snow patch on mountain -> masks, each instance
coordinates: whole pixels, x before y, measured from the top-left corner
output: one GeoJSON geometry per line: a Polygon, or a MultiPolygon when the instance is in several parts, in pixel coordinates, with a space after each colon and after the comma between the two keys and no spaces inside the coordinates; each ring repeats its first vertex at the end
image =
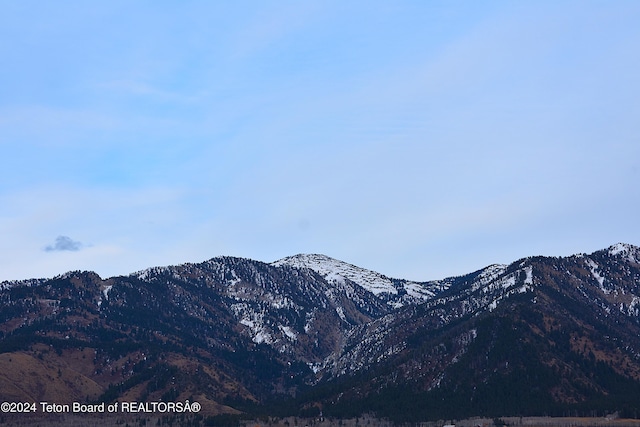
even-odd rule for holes
{"type": "MultiPolygon", "coordinates": [[[[379,273],[319,254],[300,254],[281,259],[272,263],[273,266],[287,266],[302,269],[309,269],[319,274],[329,283],[342,290],[348,295],[354,295],[353,286],[358,286],[374,295],[395,309],[408,305],[427,301],[450,286],[448,281],[438,281],[422,283],[390,278],[379,273]]],[[[341,318],[343,313],[338,312],[341,318]]]]}
{"type": "Polygon", "coordinates": [[[136,272],[135,272],[130,275],[137,278],[140,280],[149,280],[152,276],[156,276],[161,275],[171,270],[169,267],[152,267],[136,272]]]}
{"type": "MultiPolygon", "coordinates": [[[[403,286],[409,296],[419,299],[425,300],[433,297],[437,294],[430,289],[419,283],[413,282],[404,282],[403,286]]],[[[442,288],[449,288],[444,282],[441,286],[438,281],[438,286],[442,288]]]]}
{"type": "Polygon", "coordinates": [[[108,297],[109,293],[113,287],[113,285],[106,285],[102,291],[102,293],[105,299],[108,300],[108,297]]]}
{"type": "Polygon", "coordinates": [[[604,288],[604,283],[605,277],[600,274],[598,270],[599,268],[598,264],[596,262],[589,258],[585,258],[587,264],[590,270],[592,275],[597,281],[599,285],[599,287],[605,294],[609,294],[611,290],[604,288]]]}
{"type": "Polygon", "coordinates": [[[607,251],[609,255],[614,256],[619,256],[623,257],[629,261],[635,263],[640,263],[640,248],[629,244],[623,243],[618,243],[609,247],[607,251]]]}
{"type": "Polygon", "coordinates": [[[265,326],[264,318],[263,314],[252,310],[249,304],[241,303],[231,305],[232,311],[240,318],[239,323],[248,327],[251,332],[252,337],[252,341],[258,344],[262,343],[273,344],[275,341],[265,326]]]}
{"type": "Polygon", "coordinates": [[[37,286],[47,281],[49,279],[40,278],[38,279],[14,280],[4,281],[0,282],[0,290],[7,290],[13,287],[22,286],[37,286]]]}
{"type": "Polygon", "coordinates": [[[485,287],[494,281],[505,272],[507,266],[502,264],[493,264],[483,269],[477,277],[472,287],[472,292],[485,287]]]}
{"type": "Polygon", "coordinates": [[[284,334],[287,337],[291,340],[294,341],[298,339],[298,335],[292,328],[288,326],[284,326],[280,325],[279,328],[284,334]]]}
{"type": "Polygon", "coordinates": [[[480,279],[481,282],[486,283],[483,287],[478,287],[478,283],[474,284],[473,288],[480,289],[482,293],[493,295],[497,291],[499,291],[498,295],[492,302],[488,304],[487,309],[491,311],[495,310],[500,302],[514,294],[523,293],[533,290],[533,269],[530,265],[507,274],[505,274],[506,267],[503,269],[496,265],[490,267],[491,271],[487,272],[480,279]],[[485,281],[488,276],[492,278],[487,284],[485,281]]]}
{"type": "Polygon", "coordinates": [[[340,285],[344,284],[345,279],[352,281],[375,295],[379,295],[383,293],[392,294],[397,294],[398,292],[394,286],[392,280],[376,272],[362,268],[319,254],[301,254],[293,256],[286,257],[271,264],[277,266],[287,265],[298,268],[308,268],[318,273],[325,278],[328,282],[340,285]]]}
{"type": "MultiPolygon", "coordinates": [[[[102,294],[101,294],[104,298],[105,300],[109,300],[108,295],[113,286],[114,285],[107,285],[102,288],[102,294]]],[[[101,307],[103,300],[101,296],[98,297],[97,306],[100,307],[101,307]]]]}
{"type": "Polygon", "coordinates": [[[626,314],[630,316],[634,316],[636,317],[640,316],[640,298],[634,296],[626,311],[624,310],[624,306],[621,307],[621,311],[626,314]]]}

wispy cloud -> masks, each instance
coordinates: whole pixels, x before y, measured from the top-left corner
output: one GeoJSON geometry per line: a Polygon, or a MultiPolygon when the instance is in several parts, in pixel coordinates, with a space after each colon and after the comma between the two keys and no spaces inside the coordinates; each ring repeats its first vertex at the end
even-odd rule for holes
{"type": "Polygon", "coordinates": [[[67,236],[58,236],[56,239],[54,244],[46,246],[44,250],[47,252],[62,251],[78,251],[84,247],[82,243],[78,241],[74,241],[74,240],[67,236]]]}

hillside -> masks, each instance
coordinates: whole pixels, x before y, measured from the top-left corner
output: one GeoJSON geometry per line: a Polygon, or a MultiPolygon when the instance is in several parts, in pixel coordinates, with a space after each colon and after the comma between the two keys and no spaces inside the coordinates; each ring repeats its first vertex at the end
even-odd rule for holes
{"type": "Polygon", "coordinates": [[[296,255],[270,264],[241,258],[220,257],[201,263],[152,268],[129,275],[103,279],[91,272],[71,272],[51,278],[0,283],[0,400],[43,402],[199,401],[204,415],[244,413],[290,415],[323,413],[328,416],[353,417],[367,412],[400,421],[456,418],[543,415],[598,415],[615,411],[635,417],[640,403],[640,247],[619,243],[602,251],[565,257],[529,257],[507,265],[493,265],[463,276],[421,283],[395,279],[321,255],[296,255]]]}

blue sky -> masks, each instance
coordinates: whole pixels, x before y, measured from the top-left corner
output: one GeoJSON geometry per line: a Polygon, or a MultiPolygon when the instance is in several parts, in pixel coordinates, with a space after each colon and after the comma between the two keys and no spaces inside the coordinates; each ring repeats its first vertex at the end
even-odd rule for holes
{"type": "Polygon", "coordinates": [[[566,1],[212,2],[204,1],[18,2],[0,0],[0,148],[3,157],[0,190],[0,280],[52,276],[71,270],[94,270],[104,277],[133,272],[150,266],[202,261],[218,255],[242,256],[268,262],[296,253],[322,253],[393,277],[427,280],[466,273],[493,263],[507,263],[528,255],[561,255],[598,250],[620,241],[640,245],[640,26],[640,1],[566,1]]]}

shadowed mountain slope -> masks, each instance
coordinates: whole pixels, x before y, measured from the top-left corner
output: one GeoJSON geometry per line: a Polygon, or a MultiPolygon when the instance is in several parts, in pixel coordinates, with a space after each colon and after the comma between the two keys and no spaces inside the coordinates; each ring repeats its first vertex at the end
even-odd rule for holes
{"type": "Polygon", "coordinates": [[[640,401],[640,247],[619,243],[605,250],[566,257],[529,257],[507,265],[494,265],[463,276],[421,283],[392,278],[321,255],[298,255],[270,263],[223,256],[202,263],[152,268],[126,276],[103,279],[91,272],[72,272],[50,279],[3,282],[0,286],[0,398],[7,401],[88,401],[198,399],[205,414],[268,410],[280,414],[311,414],[322,409],[326,415],[351,416],[367,412],[405,421],[472,416],[591,414],[619,410],[634,415],[640,401]]]}

